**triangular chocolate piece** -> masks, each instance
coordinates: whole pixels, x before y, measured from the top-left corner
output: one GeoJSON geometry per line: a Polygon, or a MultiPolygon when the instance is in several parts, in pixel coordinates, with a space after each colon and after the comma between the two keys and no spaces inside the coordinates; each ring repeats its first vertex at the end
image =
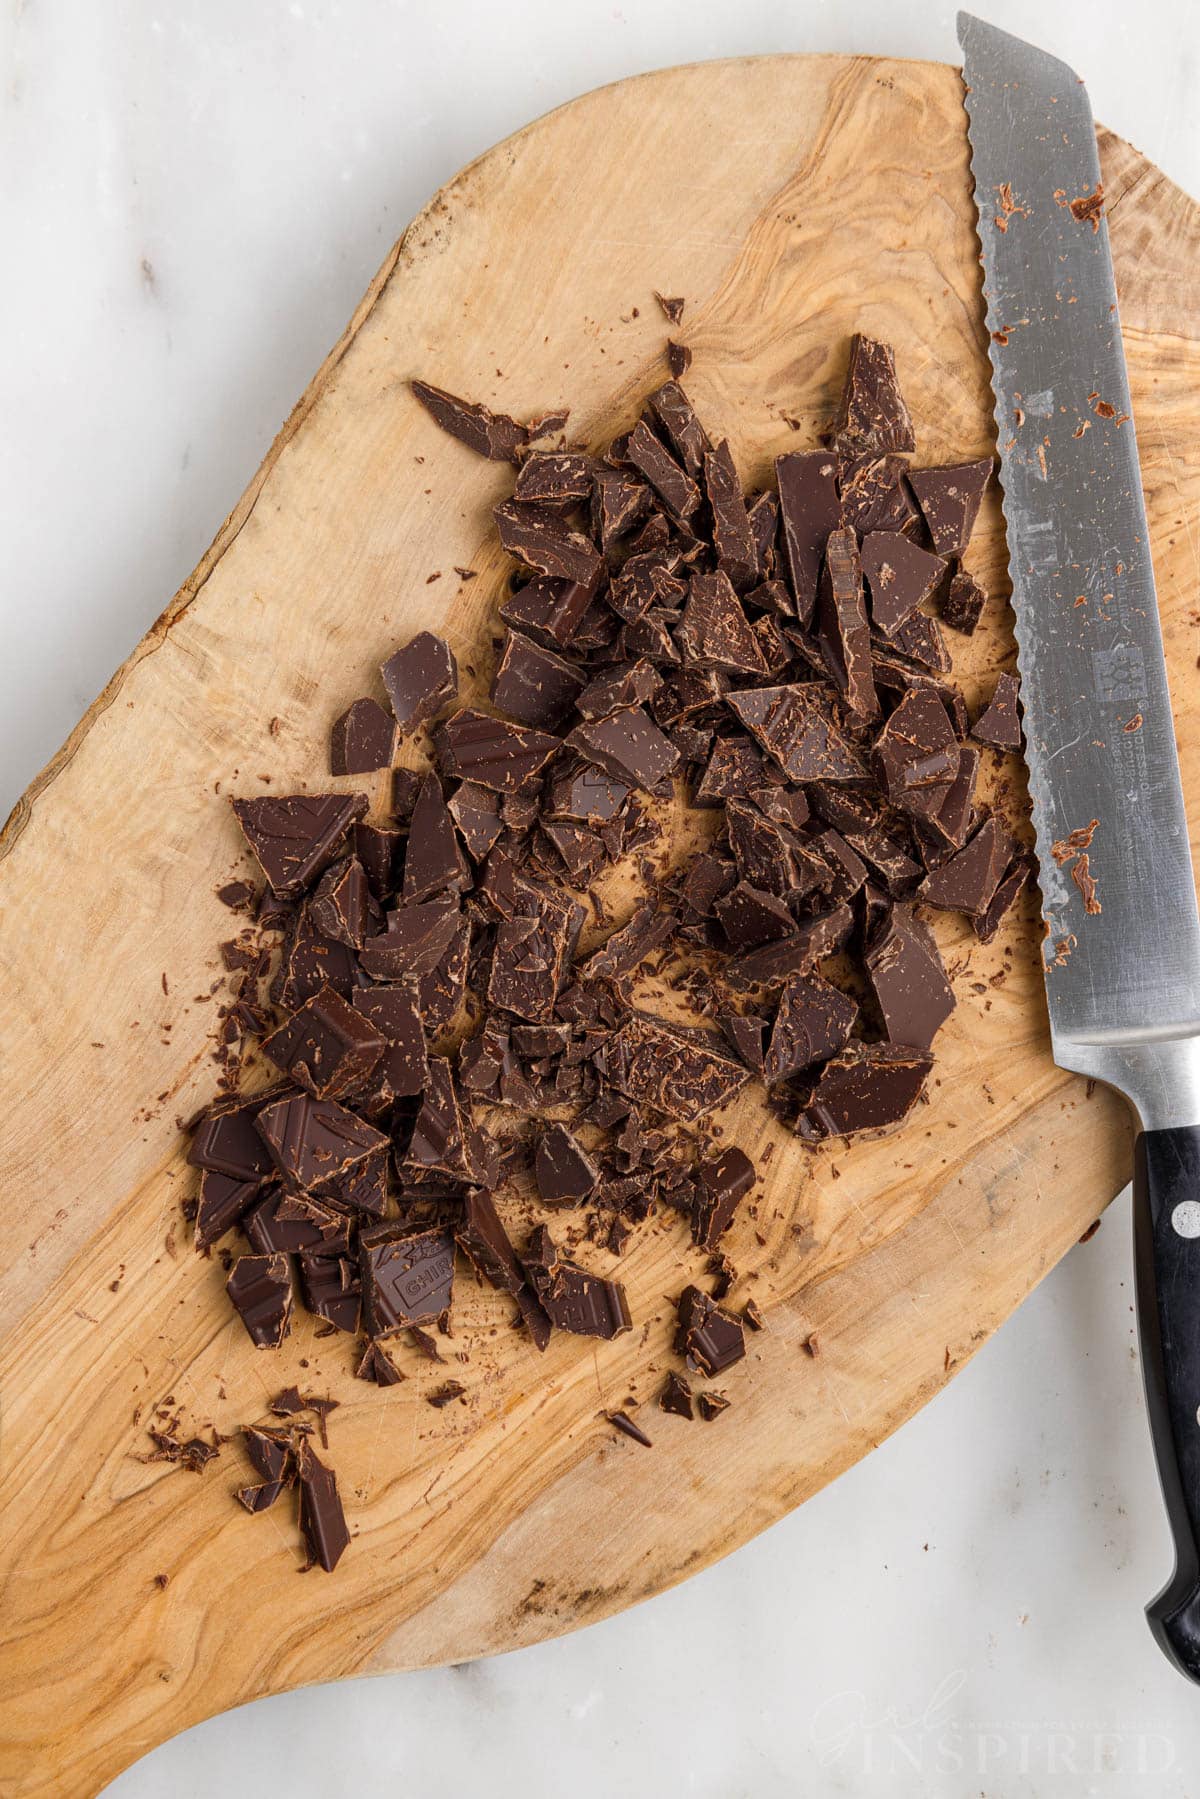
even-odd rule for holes
{"type": "Polygon", "coordinates": [[[967,547],[993,467],[991,457],[973,463],[935,468],[912,470],[908,477],[936,550],[943,557],[960,556],[967,547]]]}

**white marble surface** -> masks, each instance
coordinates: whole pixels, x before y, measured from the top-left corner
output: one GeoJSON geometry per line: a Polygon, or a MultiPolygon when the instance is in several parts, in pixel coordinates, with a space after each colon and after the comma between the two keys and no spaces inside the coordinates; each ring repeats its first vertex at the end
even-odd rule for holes
{"type": "MultiPolygon", "coordinates": [[[[778,49],[874,51],[954,59],[953,7],[927,1],[611,0],[160,0],[5,0],[0,17],[0,408],[1,811],[19,794],[196,561],[408,216],[465,160],[531,116],[604,80],[675,61],[778,49]]],[[[1200,1785],[1200,1697],[1165,1666],[1144,1630],[1140,1608],[1167,1570],[1168,1550],[1141,1411],[1128,1279],[1127,1206],[1119,1205],[940,1399],[865,1463],[753,1545],[671,1595],[570,1639],[472,1667],[315,1689],[219,1718],[153,1753],[110,1788],[115,1799],[188,1799],[232,1788],[252,1767],[290,1794],[607,1795],[615,1791],[722,1799],[849,1795],[1179,1799],[1200,1785]]],[[[1098,115],[1137,142],[1182,184],[1200,192],[1196,11],[1173,0],[1014,0],[1002,7],[980,8],[1086,70],[1098,115]]]]}

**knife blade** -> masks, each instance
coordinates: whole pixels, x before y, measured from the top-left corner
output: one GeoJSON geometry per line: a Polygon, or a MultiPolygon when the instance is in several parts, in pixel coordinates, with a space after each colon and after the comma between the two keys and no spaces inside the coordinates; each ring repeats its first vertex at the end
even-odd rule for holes
{"type": "Polygon", "coordinates": [[[967,13],[958,15],[1020,673],[1021,700],[1046,936],[1043,959],[1053,1055],[1060,1066],[1104,1080],[1126,1094],[1142,1125],[1135,1145],[1134,1212],[1140,1327],[1151,1427],[1177,1553],[1175,1574],[1146,1611],[1160,1645],[1186,1676],[1200,1682],[1200,930],[1094,124],[1085,87],[1066,64],[967,13]]]}

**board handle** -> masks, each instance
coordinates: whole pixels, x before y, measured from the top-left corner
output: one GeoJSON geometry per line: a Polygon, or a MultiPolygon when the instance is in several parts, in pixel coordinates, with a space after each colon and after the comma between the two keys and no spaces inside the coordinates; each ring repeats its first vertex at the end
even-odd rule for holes
{"type": "Polygon", "coordinates": [[[1145,1609],[1151,1630],[1166,1655],[1187,1678],[1200,1684],[1200,1126],[1190,1125],[1140,1132],[1135,1145],[1134,1192],[1135,1265],[1140,1335],[1149,1419],[1163,1493],[1174,1540],[1176,1561],[1170,1581],[1145,1609]]]}

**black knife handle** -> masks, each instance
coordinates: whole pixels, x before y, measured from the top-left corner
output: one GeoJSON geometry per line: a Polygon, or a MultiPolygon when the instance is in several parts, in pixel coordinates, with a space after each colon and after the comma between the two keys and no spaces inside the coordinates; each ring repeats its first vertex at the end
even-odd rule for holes
{"type": "Polygon", "coordinates": [[[1140,1334],[1149,1417],[1162,1488],[1175,1545],[1176,1565],[1170,1581],[1147,1607],[1147,1618],[1159,1645],[1185,1676],[1200,1683],[1200,1126],[1185,1126],[1141,1132],[1135,1144],[1134,1197],[1135,1260],[1140,1334]]]}

